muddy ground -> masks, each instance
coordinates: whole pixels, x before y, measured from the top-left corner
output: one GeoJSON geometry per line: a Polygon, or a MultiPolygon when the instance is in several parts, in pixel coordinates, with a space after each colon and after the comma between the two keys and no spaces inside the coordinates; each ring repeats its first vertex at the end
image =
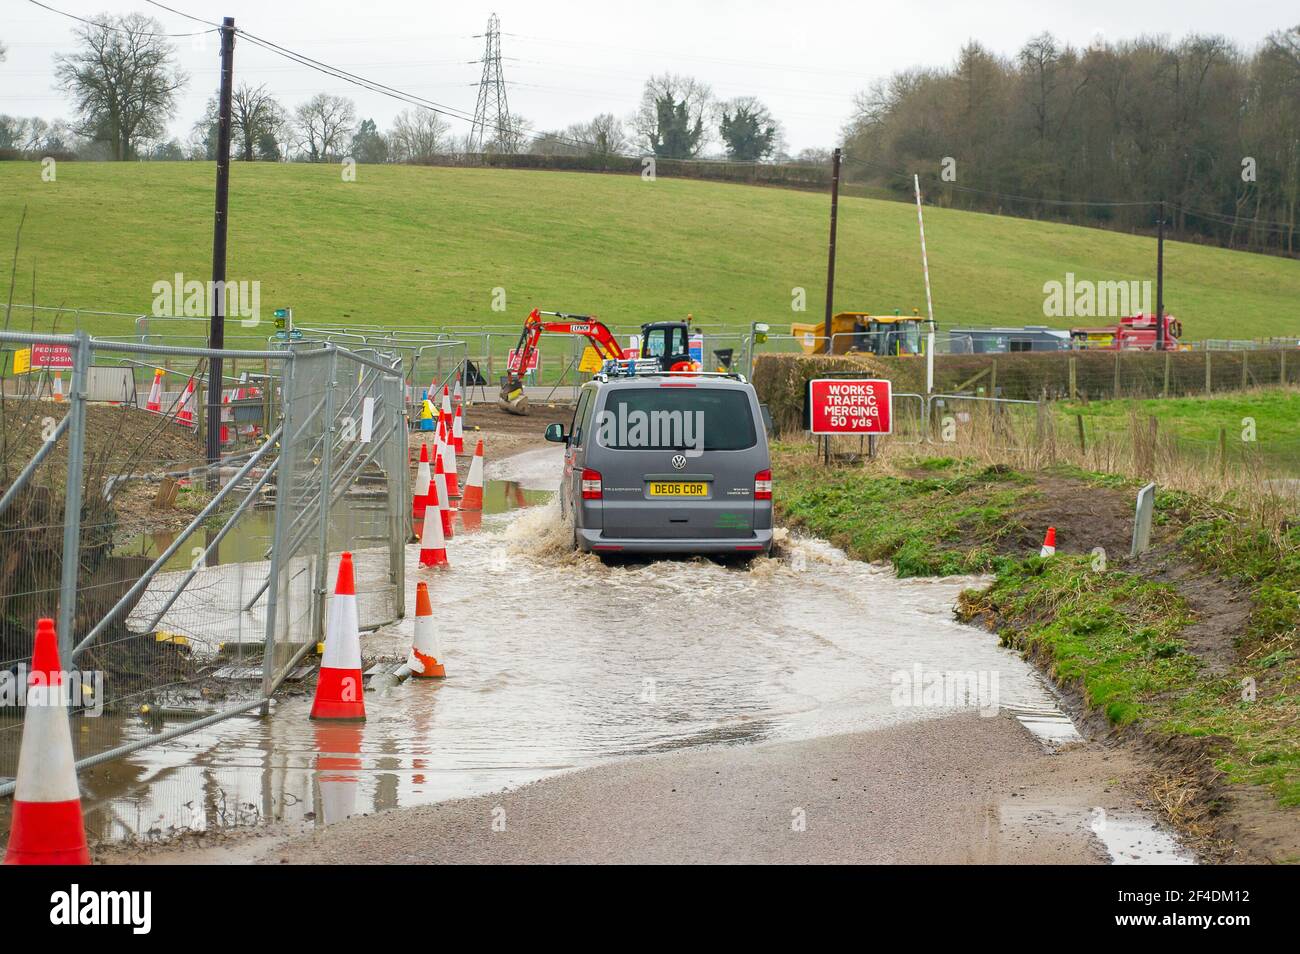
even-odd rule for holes
{"type": "Polygon", "coordinates": [[[567,430],[573,415],[572,405],[555,404],[551,405],[534,402],[526,416],[511,415],[493,403],[473,404],[465,412],[465,455],[473,454],[475,439],[482,437],[485,443],[485,455],[490,459],[499,460],[522,451],[546,445],[542,436],[548,424],[555,422],[563,423],[567,430]]]}

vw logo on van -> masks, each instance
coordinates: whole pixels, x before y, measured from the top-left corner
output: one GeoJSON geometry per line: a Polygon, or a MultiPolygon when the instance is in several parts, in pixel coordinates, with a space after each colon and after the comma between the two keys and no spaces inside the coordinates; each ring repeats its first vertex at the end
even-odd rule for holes
{"type": "Polygon", "coordinates": [[[672,456],[671,463],[674,469],[680,470],[684,469],[687,463],[687,458],[681,454],[672,456]]]}

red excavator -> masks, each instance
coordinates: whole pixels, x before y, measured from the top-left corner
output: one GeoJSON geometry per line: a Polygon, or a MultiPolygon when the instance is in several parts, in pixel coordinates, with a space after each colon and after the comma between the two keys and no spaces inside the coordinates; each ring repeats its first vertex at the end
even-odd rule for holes
{"type": "MultiPolygon", "coordinates": [[[[527,317],[514,353],[515,357],[502,380],[499,403],[505,410],[518,415],[527,415],[528,403],[523,384],[523,376],[529,367],[543,333],[582,335],[589,340],[599,356],[604,359],[624,360],[626,356],[612,332],[594,316],[543,311],[534,308],[527,317]]],[[[641,326],[641,359],[657,359],[662,371],[699,371],[700,366],[689,353],[689,325],[685,321],[648,323],[641,326]]]]}

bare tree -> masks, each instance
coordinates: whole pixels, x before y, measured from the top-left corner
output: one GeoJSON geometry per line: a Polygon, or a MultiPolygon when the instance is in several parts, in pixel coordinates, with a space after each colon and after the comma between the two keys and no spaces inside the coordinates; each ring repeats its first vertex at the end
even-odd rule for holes
{"type": "Polygon", "coordinates": [[[623,123],[612,114],[604,113],[598,115],[588,123],[578,124],[574,127],[575,137],[586,145],[586,150],[589,154],[604,158],[620,154],[630,147],[629,141],[623,123]]]}
{"type": "Polygon", "coordinates": [[[427,162],[451,145],[448,141],[449,125],[440,115],[429,110],[417,109],[403,111],[396,116],[388,134],[390,157],[399,162],[427,162]]]}
{"type": "Polygon", "coordinates": [[[527,145],[533,137],[531,133],[532,125],[530,121],[517,114],[510,114],[507,127],[495,128],[492,142],[484,148],[484,152],[513,155],[524,152],[527,145]]]}
{"type": "Polygon", "coordinates": [[[328,161],[339,155],[348,142],[352,132],[356,116],[354,103],[346,98],[319,93],[295,109],[294,118],[298,144],[305,154],[307,161],[314,162],[328,161]]]}
{"type": "Polygon", "coordinates": [[[258,157],[258,146],[268,134],[277,137],[285,122],[284,109],[262,84],[255,87],[243,84],[232,93],[232,137],[235,141],[238,155],[245,161],[252,161],[258,157]]]}
{"type": "Polygon", "coordinates": [[[80,44],[76,53],[55,55],[57,85],[72,95],[78,115],[78,132],[108,145],[111,158],[121,161],[133,158],[140,142],[160,137],[175,108],[176,95],[188,78],[175,63],[175,49],[163,36],[158,20],[136,13],[119,16],[103,15],[97,23],[82,24],[73,31],[80,44]]]}

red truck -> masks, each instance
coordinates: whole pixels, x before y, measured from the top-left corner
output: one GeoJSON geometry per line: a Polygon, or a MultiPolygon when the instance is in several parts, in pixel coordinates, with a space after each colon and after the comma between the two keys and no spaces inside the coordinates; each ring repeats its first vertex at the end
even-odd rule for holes
{"type": "MultiPolygon", "coordinates": [[[[1100,350],[1155,350],[1157,346],[1156,334],[1157,324],[1154,315],[1139,315],[1121,317],[1115,325],[1100,327],[1071,329],[1071,346],[1075,349],[1100,350]]],[[[1164,350],[1179,350],[1182,333],[1181,321],[1170,315],[1164,315],[1164,338],[1161,344],[1164,350]]]]}

